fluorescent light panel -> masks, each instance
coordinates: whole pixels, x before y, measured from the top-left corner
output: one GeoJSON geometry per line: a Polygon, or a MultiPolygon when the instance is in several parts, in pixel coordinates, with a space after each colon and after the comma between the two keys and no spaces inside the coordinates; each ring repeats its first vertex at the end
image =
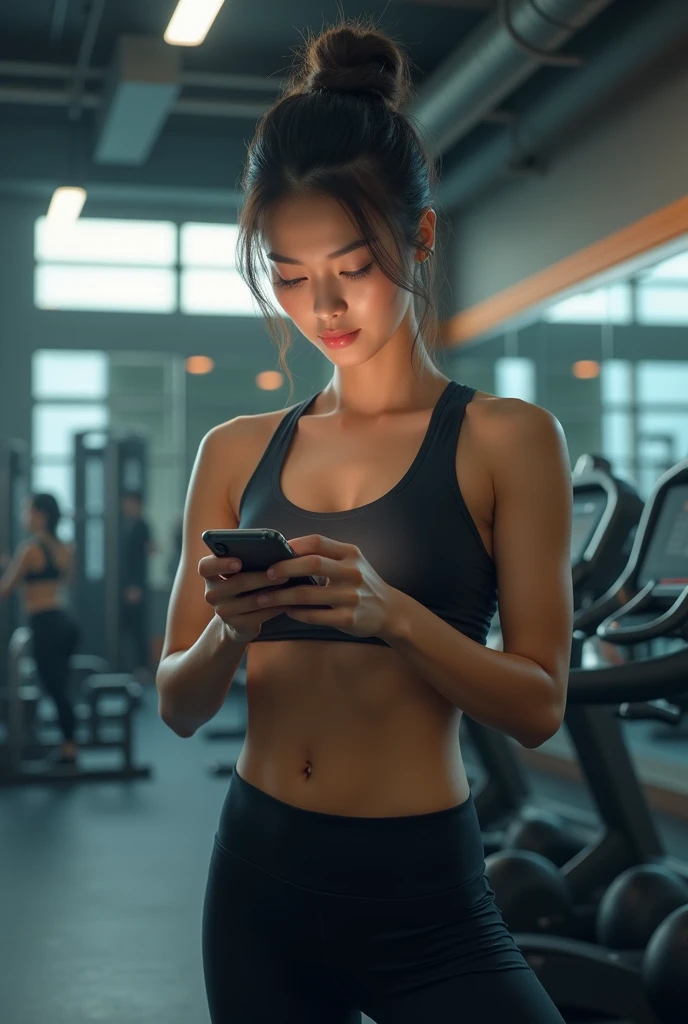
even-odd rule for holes
{"type": "Polygon", "coordinates": [[[165,42],[172,45],[196,46],[202,43],[225,0],[179,0],[178,5],[169,23],[164,35],[165,42]]]}
{"type": "Polygon", "coordinates": [[[58,187],[53,194],[48,210],[47,217],[50,224],[59,223],[69,223],[77,220],[85,203],[86,197],[85,189],[78,187],[58,187]]]}

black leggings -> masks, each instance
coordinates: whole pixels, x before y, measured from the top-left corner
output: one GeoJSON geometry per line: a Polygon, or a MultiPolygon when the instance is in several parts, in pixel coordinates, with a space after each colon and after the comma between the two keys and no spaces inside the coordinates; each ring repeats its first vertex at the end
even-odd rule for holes
{"type": "Polygon", "coordinates": [[[447,810],[422,815],[381,818],[349,817],[304,810],[275,799],[234,774],[223,808],[211,860],[203,917],[203,961],[211,1024],[359,1024],[361,1010],[379,1024],[561,1024],[563,1020],[507,931],[484,874],[484,853],[473,799],[447,810]]]}
{"type": "Polygon", "coordinates": [[[33,643],[33,654],[40,682],[45,691],[53,700],[57,709],[59,724],[65,742],[73,742],[75,727],[75,714],[69,691],[69,660],[74,652],[79,638],[79,630],[75,621],[63,609],[50,609],[32,615],[29,620],[33,643]]]}

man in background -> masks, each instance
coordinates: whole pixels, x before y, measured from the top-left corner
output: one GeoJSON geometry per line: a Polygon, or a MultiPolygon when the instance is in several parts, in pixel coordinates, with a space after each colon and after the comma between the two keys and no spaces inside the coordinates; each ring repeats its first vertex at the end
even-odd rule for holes
{"type": "Polygon", "coordinates": [[[134,492],[124,492],[121,501],[121,530],[120,565],[122,646],[127,670],[133,669],[137,679],[142,683],[151,681],[148,621],[149,590],[148,585],[148,557],[155,552],[156,548],[151,538],[150,528],[144,516],[141,494],[134,492]]]}

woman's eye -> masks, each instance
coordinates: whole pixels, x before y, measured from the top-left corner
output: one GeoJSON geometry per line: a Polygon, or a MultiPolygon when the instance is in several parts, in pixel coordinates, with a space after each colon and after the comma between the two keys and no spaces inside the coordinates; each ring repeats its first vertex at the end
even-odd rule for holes
{"type": "Polygon", "coordinates": [[[289,279],[285,280],[280,277],[276,282],[273,282],[273,286],[276,287],[289,288],[298,285],[302,281],[306,279],[302,278],[294,279],[289,279]]]}
{"type": "Polygon", "coordinates": [[[344,276],[348,277],[350,279],[354,279],[362,277],[369,273],[373,265],[372,260],[370,263],[359,270],[354,272],[344,272],[344,276]]]}
{"type": "MultiPolygon", "coordinates": [[[[373,261],[359,270],[351,272],[342,272],[342,275],[352,280],[364,277],[372,270],[373,261]]],[[[298,286],[306,278],[288,279],[284,279],[280,277],[277,281],[273,282],[274,287],[287,288],[292,288],[298,286]]]]}

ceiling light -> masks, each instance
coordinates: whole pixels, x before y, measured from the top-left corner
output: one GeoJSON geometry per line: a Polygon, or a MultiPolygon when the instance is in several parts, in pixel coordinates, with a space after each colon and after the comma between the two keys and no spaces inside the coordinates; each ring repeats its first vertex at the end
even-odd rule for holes
{"type": "Polygon", "coordinates": [[[47,214],[47,220],[49,224],[74,222],[78,219],[86,199],[86,189],[79,187],[58,187],[53,194],[47,214]]]}
{"type": "Polygon", "coordinates": [[[580,360],[573,364],[572,371],[573,375],[578,379],[594,379],[600,375],[600,363],[594,360],[580,360]]]}
{"type": "Polygon", "coordinates": [[[179,0],[178,5],[169,23],[164,35],[165,42],[172,45],[195,46],[203,42],[225,0],[179,0]]]}
{"type": "Polygon", "coordinates": [[[210,373],[214,368],[214,361],[209,357],[201,355],[189,357],[186,361],[185,365],[187,373],[194,375],[202,375],[210,373]]]}

